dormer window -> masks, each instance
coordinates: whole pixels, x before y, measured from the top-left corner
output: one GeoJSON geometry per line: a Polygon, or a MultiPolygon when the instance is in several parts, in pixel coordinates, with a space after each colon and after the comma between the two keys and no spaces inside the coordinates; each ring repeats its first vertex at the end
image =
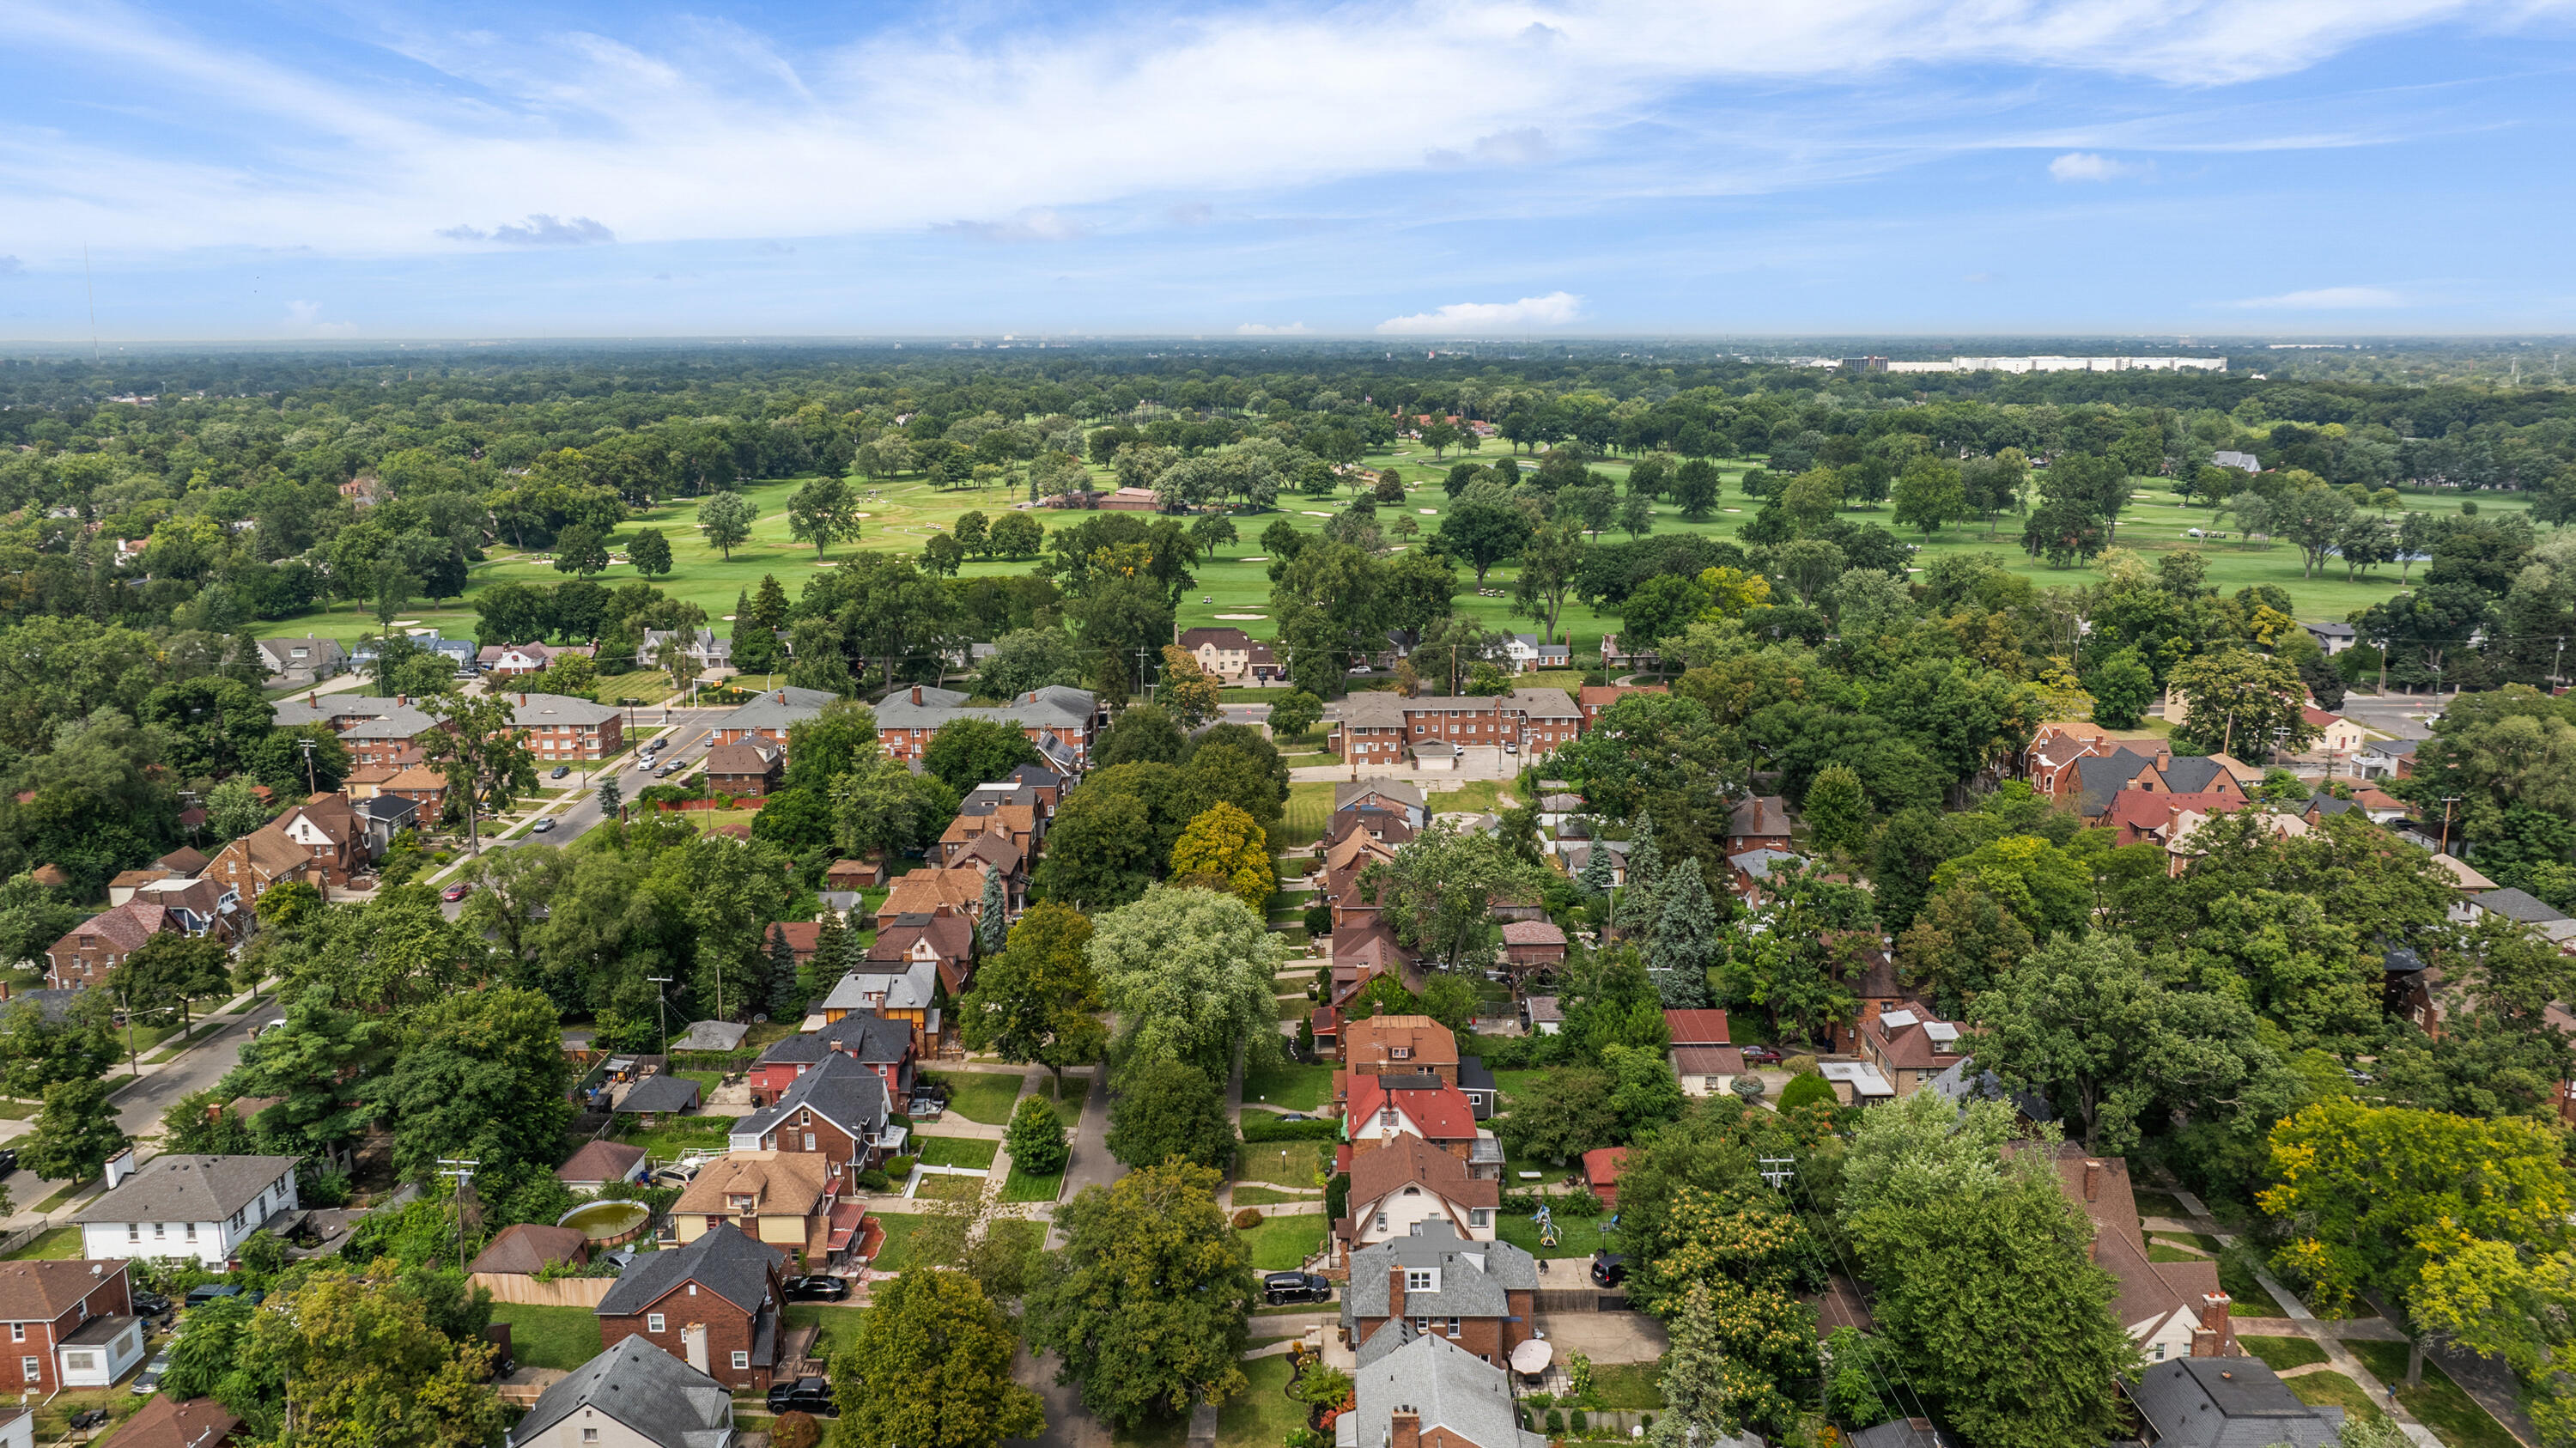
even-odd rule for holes
{"type": "Polygon", "coordinates": [[[1395,1046],[1390,1048],[1389,1052],[1391,1059],[1400,1060],[1410,1059],[1412,1052],[1410,1046],[1395,1046]]]}

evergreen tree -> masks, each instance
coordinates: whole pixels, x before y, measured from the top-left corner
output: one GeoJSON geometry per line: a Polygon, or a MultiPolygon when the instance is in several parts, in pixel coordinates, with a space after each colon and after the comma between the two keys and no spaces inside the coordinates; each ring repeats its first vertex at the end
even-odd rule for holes
{"type": "Polygon", "coordinates": [[[1629,854],[1626,870],[1628,885],[1614,915],[1624,938],[1647,939],[1660,915],[1663,868],[1651,814],[1640,814],[1636,828],[1636,837],[1629,854]]]}
{"type": "Polygon", "coordinates": [[[603,771],[602,778],[594,791],[604,818],[614,820],[620,817],[623,808],[622,791],[615,774],[603,771]]]}
{"type": "Polygon", "coordinates": [[[1647,954],[1648,964],[1665,1007],[1679,1009],[1700,1008],[1710,1004],[1706,973],[1717,952],[1719,923],[1716,908],[1697,866],[1687,864],[1672,871],[1672,881],[1664,891],[1661,909],[1647,954]]]}
{"type": "Polygon", "coordinates": [[[772,924],[766,948],[769,1011],[774,1018],[783,1020],[795,1018],[801,1011],[802,1001],[799,993],[794,953],[780,925],[772,924]]]}
{"type": "Polygon", "coordinates": [[[830,979],[837,979],[837,963],[843,958],[851,934],[838,917],[827,910],[818,934],[816,948],[808,964],[797,973],[799,995],[808,1001],[825,989],[826,972],[833,972],[830,979]]]}
{"type": "Polygon", "coordinates": [[[1595,839],[1585,865],[1577,880],[1589,897],[1596,899],[1607,897],[1611,893],[1616,876],[1615,863],[1606,842],[1595,839]]]}
{"type": "Polygon", "coordinates": [[[750,620],[765,629],[774,630],[784,626],[788,616],[789,604],[785,591],[773,574],[764,573],[750,604],[750,620]]]}
{"type": "Polygon", "coordinates": [[[1865,843],[1867,832],[1867,801],[1858,773],[1839,761],[1822,769],[1812,782],[1803,803],[1812,841],[1819,850],[1842,854],[1856,854],[1865,843]]]}
{"type": "Polygon", "coordinates": [[[978,953],[989,957],[1003,949],[1007,941],[1008,928],[1006,896],[1000,873],[996,870],[986,872],[975,935],[978,953]]]}

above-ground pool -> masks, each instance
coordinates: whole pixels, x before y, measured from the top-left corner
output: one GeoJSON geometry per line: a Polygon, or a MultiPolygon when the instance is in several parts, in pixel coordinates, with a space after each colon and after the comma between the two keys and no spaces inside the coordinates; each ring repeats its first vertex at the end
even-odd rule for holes
{"type": "Polygon", "coordinates": [[[641,1234],[650,1218],[650,1210],[641,1203],[619,1200],[586,1203],[563,1215],[556,1224],[583,1232],[595,1247],[612,1247],[632,1240],[641,1234]]]}

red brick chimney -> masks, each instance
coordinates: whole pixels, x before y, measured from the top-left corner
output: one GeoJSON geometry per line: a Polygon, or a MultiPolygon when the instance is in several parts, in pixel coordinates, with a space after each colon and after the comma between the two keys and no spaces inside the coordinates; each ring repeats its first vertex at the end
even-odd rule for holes
{"type": "Polygon", "coordinates": [[[1417,1411],[1405,1410],[1391,1414],[1391,1448],[1419,1448],[1420,1438],[1420,1419],[1417,1411]]]}
{"type": "Polygon", "coordinates": [[[1390,1317],[1399,1320],[1405,1316],[1406,1292],[1405,1287],[1406,1273],[1402,1264],[1390,1265],[1388,1296],[1390,1317]]]}
{"type": "Polygon", "coordinates": [[[2097,1159],[2087,1159],[2084,1163],[2084,1199],[2088,1204],[2098,1200],[2100,1184],[2107,1171],[2106,1163],[2097,1159]]]}
{"type": "Polygon", "coordinates": [[[2223,1292],[2203,1295],[2200,1316],[2201,1326],[2194,1336],[2192,1355],[2196,1357],[2222,1357],[2236,1355],[2232,1321],[2232,1297],[2223,1292]]]}
{"type": "Polygon", "coordinates": [[[922,702],[922,691],[921,686],[916,685],[911,688],[910,695],[910,702],[918,707],[922,702]]]}

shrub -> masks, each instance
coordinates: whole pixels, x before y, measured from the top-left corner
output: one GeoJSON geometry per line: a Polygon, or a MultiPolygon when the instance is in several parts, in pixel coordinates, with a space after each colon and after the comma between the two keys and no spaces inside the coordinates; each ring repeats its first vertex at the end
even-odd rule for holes
{"type": "Polygon", "coordinates": [[[875,1168],[868,1168],[858,1173],[856,1180],[858,1185],[862,1190],[874,1193],[889,1190],[890,1183],[886,1173],[882,1170],[875,1168]]]}
{"type": "Polygon", "coordinates": [[[1795,1076],[1815,1071],[1818,1064],[1816,1057],[1806,1054],[1788,1056],[1780,1064],[1780,1069],[1791,1076],[1795,1076]]]}
{"type": "Polygon", "coordinates": [[[1069,1148],[1064,1131],[1051,1104],[1043,1098],[1032,1096],[1023,1100],[1015,1110],[1006,1132],[1005,1145],[1018,1169],[1032,1175],[1047,1176],[1062,1172],[1069,1158],[1069,1148]]]}
{"type": "Polygon", "coordinates": [[[1758,1102],[1766,1092],[1765,1083],[1757,1077],[1749,1074],[1735,1077],[1728,1088],[1740,1100],[1749,1103],[1758,1102]]]}
{"type": "Polygon", "coordinates": [[[1829,1106],[1838,1104],[1838,1098],[1831,1085],[1820,1074],[1810,1071],[1796,1077],[1784,1088],[1778,1104],[1780,1112],[1788,1112],[1814,1102],[1822,1102],[1829,1106]]]}
{"type": "Polygon", "coordinates": [[[334,1208],[346,1206],[353,1194],[350,1178],[344,1173],[328,1170],[316,1170],[308,1166],[298,1170],[298,1199],[303,1206],[311,1208],[334,1208]]]}
{"type": "Polygon", "coordinates": [[[908,1180],[918,1163],[918,1158],[914,1156],[895,1156],[887,1159],[882,1169],[889,1181],[900,1182],[908,1180]]]}
{"type": "Polygon", "coordinates": [[[1311,938],[1320,938],[1331,933],[1333,924],[1331,906],[1318,903],[1305,909],[1302,916],[1302,923],[1311,938]]]}
{"type": "Polygon", "coordinates": [[[797,1411],[780,1414],[772,1423],[769,1433],[770,1448],[817,1448],[821,1440],[821,1427],[811,1415],[797,1411]]]}
{"type": "Polygon", "coordinates": [[[1545,1418],[1545,1432],[1552,1436],[1561,1435],[1565,1430],[1565,1419],[1560,1410],[1552,1407],[1547,1411],[1545,1418]]]}
{"type": "Polygon", "coordinates": [[[1589,1430],[1588,1418],[1584,1409],[1577,1407],[1570,1412],[1568,1421],[1569,1427],[1573,1433],[1582,1434],[1589,1430]]]}
{"type": "Polygon", "coordinates": [[[1348,1214],[1348,1200],[1350,1181],[1347,1174],[1335,1174],[1328,1182],[1325,1188],[1324,1198],[1327,1218],[1338,1219],[1348,1214]]]}
{"type": "Polygon", "coordinates": [[[1256,1208],[1247,1207],[1234,1212],[1232,1219],[1232,1226],[1238,1230],[1247,1230],[1259,1226],[1263,1219],[1263,1214],[1256,1208]]]}
{"type": "Polygon", "coordinates": [[[1551,1205],[1554,1215],[1578,1219],[1598,1218],[1604,1209],[1598,1197],[1586,1190],[1573,1193],[1549,1197],[1544,1199],[1551,1205]]]}

